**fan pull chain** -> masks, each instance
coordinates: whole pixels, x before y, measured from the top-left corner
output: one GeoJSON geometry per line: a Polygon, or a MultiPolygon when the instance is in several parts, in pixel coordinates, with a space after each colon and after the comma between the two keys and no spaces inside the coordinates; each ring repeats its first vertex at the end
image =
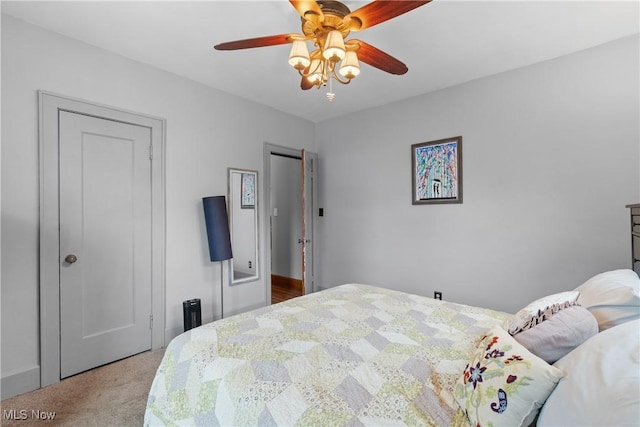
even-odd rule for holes
{"type": "Polygon", "coordinates": [[[332,92],[332,78],[329,78],[329,92],[326,93],[327,100],[328,99],[331,103],[335,97],[335,93],[332,92]]]}

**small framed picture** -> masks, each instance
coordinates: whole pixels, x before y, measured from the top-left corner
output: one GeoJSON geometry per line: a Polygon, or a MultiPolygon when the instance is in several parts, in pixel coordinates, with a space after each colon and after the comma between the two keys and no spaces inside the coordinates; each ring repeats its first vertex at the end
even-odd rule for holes
{"type": "Polygon", "coordinates": [[[252,173],[242,173],[241,180],[241,209],[254,209],[255,205],[256,175],[252,173]]]}
{"type": "Polygon", "coordinates": [[[462,203],[462,136],[415,144],[411,145],[412,157],[412,204],[427,204],[462,203]]]}

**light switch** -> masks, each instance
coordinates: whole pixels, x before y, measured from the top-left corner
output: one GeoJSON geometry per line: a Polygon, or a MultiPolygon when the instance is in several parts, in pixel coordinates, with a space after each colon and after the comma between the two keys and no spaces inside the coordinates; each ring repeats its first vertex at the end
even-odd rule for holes
{"type": "Polygon", "coordinates": [[[277,208],[273,208],[273,216],[276,217],[278,216],[278,210],[277,208]]]}

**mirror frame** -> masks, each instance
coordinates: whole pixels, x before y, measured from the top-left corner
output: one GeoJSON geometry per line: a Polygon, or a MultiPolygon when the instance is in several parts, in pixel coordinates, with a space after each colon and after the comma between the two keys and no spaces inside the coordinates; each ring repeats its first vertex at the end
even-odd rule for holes
{"type": "MultiPolygon", "coordinates": [[[[233,226],[234,216],[234,206],[236,203],[236,197],[234,197],[233,178],[233,173],[248,174],[252,174],[255,176],[254,201],[253,207],[247,209],[254,210],[254,219],[253,223],[255,234],[255,245],[254,249],[255,257],[255,263],[254,267],[255,274],[250,276],[239,279],[235,279],[234,258],[230,259],[229,280],[230,285],[234,285],[256,281],[260,279],[260,268],[261,264],[259,258],[259,242],[260,238],[259,225],[259,196],[258,171],[240,168],[229,167],[227,176],[228,180],[227,191],[228,203],[229,221],[231,235],[232,249],[235,253],[233,226]]],[[[242,203],[242,200],[240,200],[239,207],[242,203]]],[[[242,207],[243,210],[247,208],[242,207]]]]}

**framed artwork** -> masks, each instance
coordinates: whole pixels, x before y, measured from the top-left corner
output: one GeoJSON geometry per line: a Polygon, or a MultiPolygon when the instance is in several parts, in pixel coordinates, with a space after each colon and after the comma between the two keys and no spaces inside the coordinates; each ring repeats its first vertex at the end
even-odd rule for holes
{"type": "Polygon", "coordinates": [[[462,136],[411,145],[412,157],[412,205],[425,204],[462,203],[462,136]]]}
{"type": "Polygon", "coordinates": [[[252,173],[242,173],[241,178],[241,209],[255,209],[256,174],[252,173]]]}

